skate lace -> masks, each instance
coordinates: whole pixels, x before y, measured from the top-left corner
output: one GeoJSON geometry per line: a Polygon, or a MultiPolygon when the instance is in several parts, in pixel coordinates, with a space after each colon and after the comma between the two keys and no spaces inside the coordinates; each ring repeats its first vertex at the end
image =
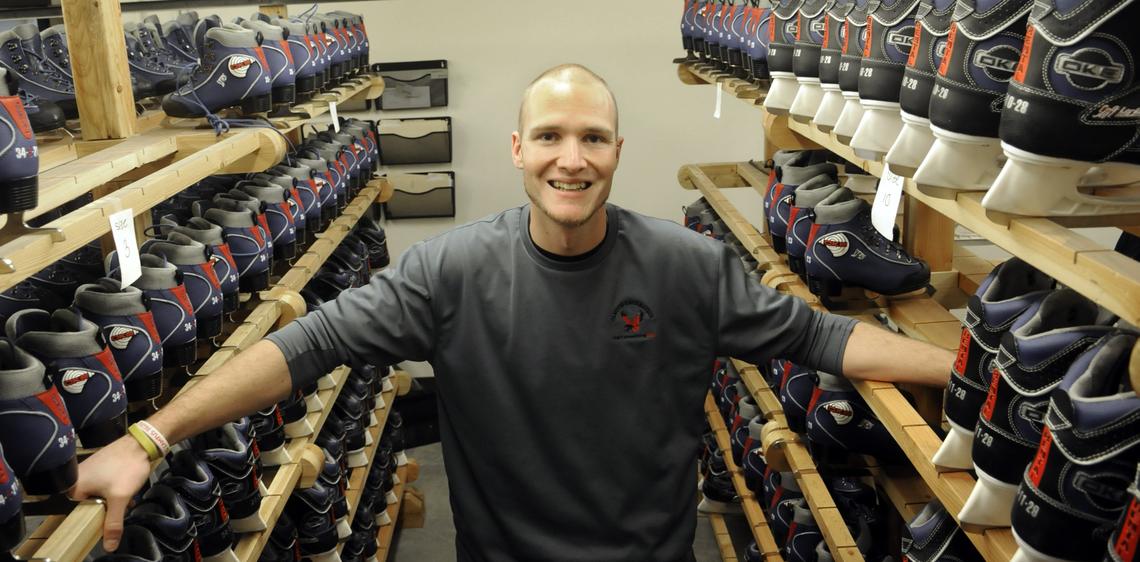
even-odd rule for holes
{"type": "Polygon", "coordinates": [[[870,243],[876,250],[881,250],[888,256],[893,255],[897,259],[902,259],[909,262],[911,259],[902,246],[894,240],[884,237],[873,225],[868,217],[860,226],[860,230],[866,234],[864,241],[870,243]]]}
{"type": "Polygon", "coordinates": [[[51,67],[43,57],[33,51],[27,50],[20,41],[14,39],[6,45],[6,49],[13,53],[10,60],[18,66],[19,72],[26,73],[30,71],[34,74],[52,81],[56,87],[63,86],[66,91],[70,83],[63,74],[51,67]]]}

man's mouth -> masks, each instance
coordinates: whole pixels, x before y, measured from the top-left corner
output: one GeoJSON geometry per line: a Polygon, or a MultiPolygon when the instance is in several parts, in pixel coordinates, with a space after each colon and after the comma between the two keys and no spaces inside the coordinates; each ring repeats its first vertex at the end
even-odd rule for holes
{"type": "Polygon", "coordinates": [[[592,182],[580,182],[572,183],[556,181],[551,180],[546,183],[552,187],[561,191],[581,191],[589,188],[592,184],[592,182]]]}

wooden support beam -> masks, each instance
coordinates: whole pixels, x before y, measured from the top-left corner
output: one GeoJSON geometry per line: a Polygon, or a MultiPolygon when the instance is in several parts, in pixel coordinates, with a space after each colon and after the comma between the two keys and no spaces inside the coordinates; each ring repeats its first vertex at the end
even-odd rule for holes
{"type": "Polygon", "coordinates": [[[135,133],[136,119],[133,94],[128,67],[125,38],[119,0],[61,0],[63,19],[74,24],[68,26],[68,41],[76,92],[76,101],[82,125],[83,138],[87,140],[128,138],[135,133]]]}
{"type": "Polygon", "coordinates": [[[914,198],[907,197],[904,213],[905,220],[904,233],[904,246],[911,255],[922,258],[930,265],[931,271],[945,271],[952,268],[955,222],[914,198]]]}

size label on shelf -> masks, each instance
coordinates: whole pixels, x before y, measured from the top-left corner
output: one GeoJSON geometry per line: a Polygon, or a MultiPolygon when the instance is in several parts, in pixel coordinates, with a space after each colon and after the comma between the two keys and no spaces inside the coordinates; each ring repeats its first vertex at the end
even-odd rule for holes
{"type": "Polygon", "coordinates": [[[872,210],[872,222],[877,231],[887,239],[893,239],[894,229],[898,208],[901,203],[903,191],[903,178],[893,173],[886,164],[877,188],[872,210]]]}
{"type": "Polygon", "coordinates": [[[127,287],[141,276],[141,265],[138,244],[134,224],[134,216],[133,209],[128,208],[112,214],[109,218],[111,233],[114,239],[119,267],[119,274],[121,281],[121,287],[127,287]]]}

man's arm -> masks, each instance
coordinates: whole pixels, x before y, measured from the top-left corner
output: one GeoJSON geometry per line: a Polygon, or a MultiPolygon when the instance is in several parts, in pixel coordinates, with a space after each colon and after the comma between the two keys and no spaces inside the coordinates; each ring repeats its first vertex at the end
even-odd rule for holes
{"type": "Polygon", "coordinates": [[[914,383],[936,387],[946,387],[950,370],[955,357],[953,352],[861,322],[853,329],[847,342],[843,358],[843,375],[851,379],[914,383]]]}
{"type": "MultiPolygon", "coordinates": [[[[281,401],[291,392],[292,385],[285,357],[275,344],[263,340],[236,356],[216,371],[188,388],[147,420],[173,444],[281,401]]],[[[104,549],[109,552],[116,549],[121,537],[125,512],[132,497],[146,481],[152,469],[147,454],[134,438],[128,435],[104,447],[81,464],[77,483],[71,495],[76,499],[99,497],[105,500],[107,509],[104,524],[104,549]]]]}

